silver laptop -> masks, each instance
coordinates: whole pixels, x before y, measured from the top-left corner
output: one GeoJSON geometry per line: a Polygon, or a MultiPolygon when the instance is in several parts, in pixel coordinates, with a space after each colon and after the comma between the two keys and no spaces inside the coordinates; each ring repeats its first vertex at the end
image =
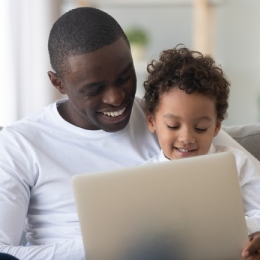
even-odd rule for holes
{"type": "Polygon", "coordinates": [[[107,172],[74,176],[72,181],[87,260],[207,260],[235,260],[242,259],[241,254],[243,247],[248,241],[248,236],[234,155],[228,152],[206,155],[160,163],[144,165],[130,168],[107,172]]]}

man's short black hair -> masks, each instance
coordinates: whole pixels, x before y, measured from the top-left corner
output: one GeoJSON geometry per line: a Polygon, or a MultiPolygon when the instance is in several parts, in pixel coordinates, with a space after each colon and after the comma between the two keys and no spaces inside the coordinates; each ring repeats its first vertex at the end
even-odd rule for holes
{"type": "Polygon", "coordinates": [[[129,44],[127,37],[121,27],[115,19],[105,12],[95,8],[87,7],[82,7],[80,8],[72,9],[60,17],[54,24],[50,32],[48,46],[50,60],[52,67],[57,74],[61,75],[65,72],[69,72],[70,70],[68,59],[71,56],[79,55],[89,53],[111,44],[121,37],[125,38],[128,44],[129,44]]]}

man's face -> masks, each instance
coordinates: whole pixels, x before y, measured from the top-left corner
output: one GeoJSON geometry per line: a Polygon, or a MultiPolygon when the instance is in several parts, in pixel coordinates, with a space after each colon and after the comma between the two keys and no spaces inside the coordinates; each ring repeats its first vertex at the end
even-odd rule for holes
{"type": "Polygon", "coordinates": [[[179,89],[177,86],[167,92],[163,93],[157,108],[153,115],[149,115],[147,118],[148,127],[152,132],[156,132],[161,147],[166,157],[170,159],[176,159],[194,156],[207,154],[211,145],[213,137],[217,135],[222,122],[217,119],[215,104],[214,100],[201,94],[197,93],[188,94],[184,91],[179,89]]]}
{"type": "Polygon", "coordinates": [[[136,76],[130,49],[126,41],[121,37],[112,44],[90,53],[70,57],[69,61],[71,72],[64,74],[60,80],[52,80],[53,73],[49,72],[49,76],[53,84],[61,93],[68,95],[69,101],[58,108],[61,115],[64,119],[73,124],[82,128],[92,130],[97,130],[101,129],[105,131],[112,132],[118,131],[124,128],[127,124],[129,120],[136,90],[136,76]]]}

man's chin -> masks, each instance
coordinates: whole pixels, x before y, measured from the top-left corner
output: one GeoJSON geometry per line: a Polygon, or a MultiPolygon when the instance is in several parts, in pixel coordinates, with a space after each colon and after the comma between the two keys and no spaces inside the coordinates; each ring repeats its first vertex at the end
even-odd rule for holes
{"type": "Polygon", "coordinates": [[[124,120],[123,121],[112,124],[103,125],[101,129],[107,132],[117,132],[123,130],[127,125],[129,121],[130,117],[130,116],[124,120]]]}

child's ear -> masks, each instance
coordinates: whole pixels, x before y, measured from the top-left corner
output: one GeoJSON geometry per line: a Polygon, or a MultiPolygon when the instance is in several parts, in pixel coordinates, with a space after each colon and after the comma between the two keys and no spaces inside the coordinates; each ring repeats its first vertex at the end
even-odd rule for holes
{"type": "Polygon", "coordinates": [[[154,115],[152,114],[150,114],[146,116],[146,121],[149,129],[152,133],[155,132],[155,122],[154,115]]]}
{"type": "Polygon", "coordinates": [[[214,137],[217,136],[220,130],[222,123],[222,121],[221,120],[217,120],[216,127],[215,125],[214,137]]]}

